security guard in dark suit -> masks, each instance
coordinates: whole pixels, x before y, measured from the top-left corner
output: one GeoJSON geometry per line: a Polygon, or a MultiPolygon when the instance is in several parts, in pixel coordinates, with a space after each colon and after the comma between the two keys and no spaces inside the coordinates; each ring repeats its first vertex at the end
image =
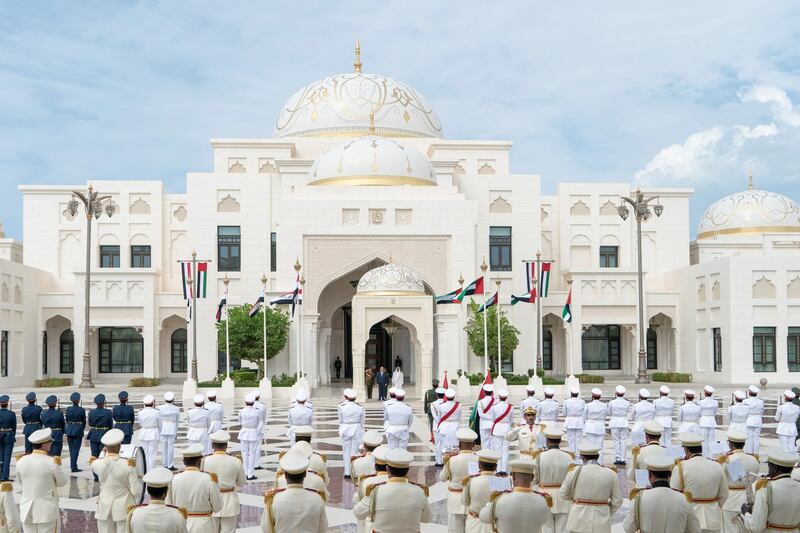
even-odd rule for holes
{"type": "Polygon", "coordinates": [[[118,395],[118,397],[120,404],[114,407],[112,411],[113,419],[115,423],[113,428],[120,429],[125,434],[122,444],[130,444],[131,442],[133,431],[133,425],[135,417],[134,409],[127,404],[128,398],[128,393],[125,391],[121,391],[118,395]]]}
{"type": "Polygon", "coordinates": [[[65,413],[66,423],[66,427],[65,434],[67,438],[70,456],[70,466],[72,472],[80,472],[77,463],[86,424],[86,412],[79,404],[81,396],[78,392],[73,392],[70,397],[73,405],[67,408],[65,413]]]}
{"type": "Polygon", "coordinates": [[[24,436],[25,453],[29,455],[32,451],[32,446],[28,439],[29,436],[34,432],[42,428],[41,419],[42,408],[36,404],[36,394],[33,392],[29,392],[26,396],[26,400],[29,404],[21,410],[21,417],[24,424],[23,432],[24,436]]]}
{"type": "MultiPolygon", "coordinates": [[[[113,424],[112,412],[105,407],[106,399],[103,393],[95,396],[94,401],[97,407],[89,412],[88,417],[89,430],[87,434],[87,439],[89,440],[91,457],[97,459],[103,447],[102,440],[103,435],[112,428],[113,424]]],[[[98,481],[97,475],[94,476],[95,481],[98,481]]]]}
{"type": "Polygon", "coordinates": [[[41,413],[41,421],[44,428],[49,427],[52,432],[52,440],[49,455],[60,457],[63,446],[63,437],[66,424],[63,412],[57,408],[58,399],[55,395],[51,395],[46,398],[46,403],[48,408],[41,413]]]}
{"type": "Polygon", "coordinates": [[[9,473],[12,453],[15,441],[15,435],[17,423],[17,419],[16,414],[8,409],[9,398],[6,394],[0,397],[0,482],[9,480],[9,473]]]}

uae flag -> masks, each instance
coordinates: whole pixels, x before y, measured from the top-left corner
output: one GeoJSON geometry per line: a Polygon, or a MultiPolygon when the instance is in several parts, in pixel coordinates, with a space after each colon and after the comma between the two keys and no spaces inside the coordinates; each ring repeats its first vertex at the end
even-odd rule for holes
{"type": "Polygon", "coordinates": [[[436,304],[459,304],[462,302],[457,298],[462,289],[458,289],[443,295],[436,297],[436,304]]]}
{"type": "Polygon", "coordinates": [[[539,279],[539,290],[538,294],[543,298],[548,297],[551,266],[551,263],[541,263],[541,269],[539,279]]]}
{"type": "Polygon", "coordinates": [[[535,288],[524,295],[519,296],[511,295],[511,305],[515,305],[520,302],[525,303],[531,303],[529,304],[535,303],[536,299],[536,292],[535,288]]]}
{"type": "Polygon", "coordinates": [[[469,426],[478,436],[476,443],[480,444],[480,419],[478,415],[478,411],[479,401],[485,397],[485,393],[483,389],[483,385],[490,384],[492,383],[492,379],[491,374],[488,369],[487,369],[485,378],[479,390],[479,395],[472,409],[469,421],[469,426]]]}
{"type": "Polygon", "coordinates": [[[566,323],[571,323],[572,319],[571,306],[571,286],[566,300],[566,302],[562,311],[562,318],[566,323]]]}
{"type": "Polygon", "coordinates": [[[208,273],[208,262],[197,262],[197,270],[196,289],[195,293],[197,298],[206,298],[207,275],[208,273]]]}
{"type": "Polygon", "coordinates": [[[465,296],[484,293],[484,280],[483,276],[481,276],[461,290],[461,291],[457,296],[457,300],[463,301],[465,296]]]}
{"type": "Polygon", "coordinates": [[[478,308],[477,312],[480,313],[484,312],[487,309],[498,304],[499,297],[498,292],[495,292],[490,298],[486,300],[485,304],[483,304],[478,308]]]}
{"type": "Polygon", "coordinates": [[[262,293],[251,307],[248,313],[249,317],[254,317],[258,312],[264,302],[264,296],[263,291],[262,293]]]}

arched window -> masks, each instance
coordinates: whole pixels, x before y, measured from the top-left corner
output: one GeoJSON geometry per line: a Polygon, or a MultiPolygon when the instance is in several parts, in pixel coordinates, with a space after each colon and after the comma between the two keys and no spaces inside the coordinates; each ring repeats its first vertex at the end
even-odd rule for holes
{"type": "Polygon", "coordinates": [[[179,328],[172,333],[171,340],[171,372],[176,373],[187,372],[187,330],[184,328],[179,328]]]}
{"type": "Polygon", "coordinates": [[[553,369],[552,333],[548,327],[543,327],[542,332],[542,365],[544,370],[552,371],[553,369]]]}
{"type": "Polygon", "coordinates": [[[74,337],[72,329],[68,329],[63,332],[60,337],[60,344],[59,359],[60,363],[59,368],[60,373],[65,374],[74,373],[74,337]]]}
{"type": "Polygon", "coordinates": [[[657,333],[653,327],[649,327],[647,331],[647,370],[657,370],[657,333]]]}
{"type": "Polygon", "coordinates": [[[42,347],[42,375],[45,376],[48,374],[48,336],[46,331],[43,332],[42,347]]]}

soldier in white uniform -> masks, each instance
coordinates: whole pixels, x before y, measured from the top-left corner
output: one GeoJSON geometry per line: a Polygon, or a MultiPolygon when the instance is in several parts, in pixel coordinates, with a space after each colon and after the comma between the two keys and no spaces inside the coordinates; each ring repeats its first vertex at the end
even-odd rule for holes
{"type": "Polygon", "coordinates": [[[723,465],[728,485],[729,494],[722,507],[724,523],[723,531],[735,533],[739,531],[738,522],[742,507],[747,501],[747,490],[750,483],[747,478],[747,474],[758,475],[760,466],[758,459],[744,452],[743,448],[746,441],[746,433],[730,429],[727,434],[730,451],[718,457],[718,462],[723,465]],[[735,470],[740,466],[743,476],[735,479],[732,475],[732,466],[737,463],[735,470]]]}
{"type": "Polygon", "coordinates": [[[307,403],[308,397],[306,389],[299,389],[296,394],[294,403],[290,408],[288,412],[288,426],[287,435],[292,446],[295,442],[294,430],[299,426],[312,425],[313,417],[313,408],[307,403]]]}
{"type": "Polygon", "coordinates": [[[624,396],[627,390],[622,385],[618,385],[615,389],[616,397],[608,403],[609,426],[613,443],[614,453],[614,465],[624,465],[626,460],[626,442],[628,435],[628,419],[631,408],[631,403],[624,396]]]}
{"type": "Polygon", "coordinates": [[[580,391],[577,387],[573,387],[570,391],[571,397],[563,402],[563,413],[565,420],[564,425],[569,449],[572,453],[577,454],[579,443],[582,437],[584,424],[584,418],[586,407],[586,402],[579,397],[580,391]]]}
{"type": "Polygon", "coordinates": [[[104,434],[101,441],[106,449],[106,455],[91,462],[91,468],[94,474],[98,477],[101,487],[97,500],[97,507],[95,514],[99,533],[124,533],[126,526],[126,520],[129,507],[137,503],[142,491],[142,485],[137,473],[134,459],[127,459],[119,455],[121,445],[125,436],[120,429],[111,429],[104,434]]]}
{"type": "Polygon", "coordinates": [[[491,411],[493,422],[491,432],[491,438],[490,447],[500,454],[500,460],[498,464],[498,471],[505,473],[508,461],[509,445],[506,436],[513,424],[513,406],[507,402],[508,394],[508,390],[502,389],[497,392],[499,401],[493,406],[491,411]]]}
{"type": "Polygon", "coordinates": [[[169,391],[164,394],[164,399],[165,403],[157,407],[161,420],[161,429],[159,434],[161,443],[161,455],[162,465],[171,471],[176,469],[174,465],[174,449],[180,417],[180,408],[174,405],[174,393],[169,391]]]}
{"type": "Polygon", "coordinates": [[[566,525],[566,530],[578,533],[611,533],[611,518],[621,505],[623,501],[616,472],[613,468],[598,464],[600,449],[594,444],[585,440],[581,443],[579,451],[583,464],[570,469],[559,491],[559,497],[572,502],[566,525]]]}
{"type": "Polygon", "coordinates": [[[399,448],[406,449],[408,444],[410,429],[413,422],[413,410],[410,405],[404,402],[405,396],[405,391],[401,389],[396,391],[396,398],[395,402],[388,405],[385,410],[386,422],[385,428],[388,445],[390,449],[399,448]]]}
{"type": "Polygon", "coordinates": [[[464,481],[464,489],[461,495],[461,502],[464,506],[466,511],[465,533],[492,533],[490,525],[480,522],[479,513],[490,500],[492,491],[490,487],[491,481],[494,477],[500,456],[496,451],[488,449],[480,449],[477,454],[480,474],[471,476],[464,481]]]}
{"type": "Polygon", "coordinates": [[[769,478],[757,480],[755,498],[751,513],[745,516],[745,523],[753,533],[797,531],[800,523],[800,484],[790,477],[792,469],[797,459],[795,455],[783,451],[775,450],[770,453],[768,457],[769,478]]]}
{"type": "Polygon", "coordinates": [[[540,400],[535,397],[535,386],[531,385],[526,385],[526,392],[527,396],[520,402],[519,409],[520,413],[524,412],[527,407],[533,407],[535,411],[538,411],[538,407],[540,400]]]}
{"type": "Polygon", "coordinates": [[[323,481],[326,486],[329,480],[327,470],[327,459],[325,455],[317,451],[314,451],[311,445],[311,440],[314,429],[310,426],[301,426],[296,429],[296,441],[292,449],[301,450],[309,460],[308,473],[316,473],[323,481]]]}
{"type": "Polygon", "coordinates": [[[187,529],[185,511],[173,506],[166,505],[165,500],[173,477],[172,472],[162,466],[150,471],[143,477],[150,498],[148,504],[139,505],[130,509],[127,515],[127,533],[188,533],[187,529]]]}
{"type": "Polygon", "coordinates": [[[729,431],[730,430],[747,433],[747,418],[749,415],[749,407],[743,402],[745,398],[744,392],[738,390],[733,393],[733,403],[728,408],[729,431]]]}
{"type": "Polygon", "coordinates": [[[523,422],[506,433],[505,437],[508,442],[517,442],[517,447],[519,455],[525,455],[534,456],[536,452],[540,426],[535,425],[536,413],[534,407],[528,406],[523,413],[523,422]]]}
{"type": "Polygon", "coordinates": [[[603,450],[606,431],[605,421],[607,414],[607,405],[601,402],[602,392],[598,387],[591,390],[592,397],[592,401],[587,404],[584,416],[584,439],[595,445],[599,451],[598,462],[603,465],[603,450]]]}
{"type": "Polygon", "coordinates": [[[784,390],[784,400],[782,404],[778,406],[775,415],[775,420],[778,424],[776,432],[783,450],[790,453],[795,453],[796,449],[797,429],[796,422],[800,413],[800,406],[794,404],[793,401],[796,396],[791,390],[784,390]]]}
{"type": "Polygon", "coordinates": [[[631,460],[627,467],[627,477],[631,482],[635,481],[635,471],[638,469],[644,470],[648,459],[653,456],[666,454],[665,450],[659,443],[661,435],[663,431],[663,427],[654,420],[650,420],[645,423],[643,427],[643,432],[645,436],[645,445],[631,447],[631,460]]]}
{"type": "Polygon", "coordinates": [[[325,498],[323,494],[315,490],[307,488],[304,483],[308,466],[308,459],[299,452],[290,449],[280,460],[279,465],[286,477],[287,487],[270,490],[265,496],[265,508],[261,521],[261,529],[266,533],[281,533],[286,532],[309,533],[326,533],[328,529],[327,519],[325,509],[325,498]]]}
{"type": "Polygon", "coordinates": [[[513,490],[503,492],[489,502],[480,512],[479,517],[482,523],[490,525],[493,531],[500,533],[537,533],[545,530],[543,526],[550,521],[552,498],[547,494],[532,490],[531,485],[535,467],[534,463],[528,458],[513,460],[509,465],[512,473],[513,483],[513,490]]]}
{"type": "Polygon", "coordinates": [[[353,389],[347,388],[344,392],[345,401],[339,404],[337,408],[339,429],[338,430],[339,435],[342,440],[342,447],[344,467],[344,479],[350,479],[351,467],[351,459],[358,455],[358,451],[361,445],[365,423],[365,413],[363,407],[356,402],[356,394],[353,389]]]}
{"type": "Polygon", "coordinates": [[[704,397],[699,403],[701,410],[699,425],[702,434],[704,438],[703,447],[703,455],[710,459],[712,444],[716,441],[715,437],[717,425],[716,420],[716,416],[719,405],[717,400],[713,397],[714,393],[714,388],[708,385],[704,386],[704,397]]]}
{"type": "Polygon", "coordinates": [[[209,437],[210,418],[209,411],[204,407],[205,397],[201,394],[196,394],[193,399],[194,407],[188,410],[187,415],[187,423],[188,427],[187,436],[187,442],[200,444],[203,448],[203,454],[207,455],[211,453],[211,449],[209,437]]]}
{"type": "Polygon", "coordinates": [[[632,406],[630,417],[632,422],[631,429],[631,445],[641,445],[645,443],[644,429],[644,425],[646,421],[655,419],[655,406],[648,400],[650,396],[650,391],[645,388],[639,389],[639,401],[632,406]]]}
{"type": "Polygon", "coordinates": [[[247,480],[255,480],[256,478],[254,471],[257,465],[261,431],[261,414],[254,406],[255,399],[251,392],[245,399],[245,407],[239,411],[239,421],[241,428],[238,436],[241,446],[241,453],[245,475],[247,480]]]}
{"type": "Polygon", "coordinates": [[[550,496],[552,503],[549,518],[542,527],[542,533],[559,533],[565,530],[566,521],[571,507],[571,502],[560,497],[560,490],[575,456],[569,452],[560,449],[560,444],[564,434],[557,429],[545,429],[546,444],[547,449],[536,455],[534,459],[535,467],[534,483],[537,483],[541,492],[550,496]]]}
{"type": "Polygon", "coordinates": [[[445,457],[444,468],[440,471],[439,480],[447,483],[448,491],[447,497],[448,527],[448,533],[463,533],[465,529],[466,512],[465,507],[461,500],[461,496],[464,486],[464,481],[469,475],[469,465],[478,461],[477,456],[473,450],[474,444],[479,435],[469,428],[459,428],[456,433],[460,450],[456,455],[449,455],[445,457]]]}
{"type": "Polygon", "coordinates": [[[670,457],[663,455],[657,455],[648,458],[647,462],[643,466],[649,471],[649,479],[651,487],[647,489],[635,489],[631,494],[631,505],[623,523],[623,528],[626,533],[648,532],[659,533],[701,533],[700,527],[691,505],[685,496],[670,488],[670,481],[671,473],[674,462],[670,457]]]}
{"type": "Polygon", "coordinates": [[[49,453],[53,433],[49,427],[32,432],[27,438],[32,447],[32,453],[20,457],[16,463],[16,479],[21,488],[20,507],[20,518],[24,533],[55,533],[60,526],[60,515],[58,489],[66,484],[67,479],[62,470],[60,456],[51,457],[49,453]]]}
{"type": "Polygon", "coordinates": [[[139,433],[139,440],[144,451],[147,469],[149,471],[155,468],[156,458],[160,441],[161,421],[161,417],[159,411],[154,408],[155,400],[152,395],[146,395],[143,400],[144,407],[138,413],[138,422],[140,426],[139,433]]]}
{"type": "Polygon", "coordinates": [[[701,413],[701,408],[695,401],[695,392],[692,390],[684,390],[684,404],[679,407],[678,414],[679,434],[688,433],[696,434],[700,433],[699,421],[701,413]]]}
{"type": "Polygon", "coordinates": [[[460,422],[462,414],[462,407],[460,402],[455,401],[455,389],[447,389],[445,393],[446,401],[441,408],[441,414],[438,421],[438,431],[441,436],[443,450],[452,450],[458,447],[458,440],[456,435],[460,422]]]}
{"type": "Polygon", "coordinates": [[[376,474],[375,459],[373,455],[373,450],[383,444],[383,436],[375,429],[364,432],[363,439],[364,453],[360,455],[354,456],[351,460],[351,466],[350,473],[353,483],[358,487],[361,478],[367,476],[376,474]]]}
{"type": "Polygon", "coordinates": [[[217,399],[217,393],[214,389],[207,393],[206,397],[207,401],[204,406],[209,412],[209,435],[222,429],[224,421],[224,406],[216,401],[217,399]]]}
{"type": "Polygon", "coordinates": [[[222,508],[212,516],[218,519],[221,533],[233,533],[236,529],[237,522],[240,511],[240,504],[237,489],[245,485],[245,476],[242,461],[226,452],[230,436],[228,432],[223,430],[218,430],[210,435],[213,451],[211,455],[205,457],[202,462],[201,468],[204,472],[216,474],[222,501],[222,508]]]}
{"type": "Polygon", "coordinates": [[[759,391],[758,387],[751,385],[748,389],[748,398],[743,402],[749,407],[749,412],[746,424],[747,426],[748,440],[745,446],[745,452],[758,455],[760,448],[760,437],[763,420],[764,403],[762,399],[758,398],[759,391]]]}
{"type": "Polygon", "coordinates": [[[484,398],[480,399],[477,406],[479,421],[479,426],[480,444],[485,447],[490,445],[491,439],[491,429],[493,421],[491,412],[496,400],[494,396],[494,388],[492,384],[486,384],[481,387],[485,395],[484,398]]]}
{"type": "Polygon", "coordinates": [[[551,387],[546,387],[544,390],[545,399],[540,402],[537,411],[537,424],[541,424],[552,429],[556,429],[558,416],[560,409],[560,405],[558,401],[554,399],[555,392],[551,387]]]}
{"type": "Polygon", "coordinates": [[[0,483],[0,521],[3,525],[0,528],[0,532],[5,533],[18,533],[22,527],[19,516],[19,508],[14,500],[13,489],[13,484],[9,481],[0,483]]]}
{"type": "Polygon", "coordinates": [[[660,441],[661,446],[666,447],[671,446],[672,436],[673,414],[675,405],[675,401],[669,397],[670,391],[669,387],[665,386],[661,386],[659,390],[660,396],[653,403],[655,409],[654,418],[664,429],[663,430],[660,441]]]}
{"type": "Polygon", "coordinates": [[[673,468],[670,484],[672,488],[691,496],[693,511],[702,530],[715,531],[722,531],[723,525],[722,506],[727,498],[729,492],[727,479],[722,466],[716,461],[711,460],[702,456],[703,436],[690,433],[682,433],[680,438],[685,450],[685,459],[678,461],[673,468]]]}
{"type": "Polygon", "coordinates": [[[222,502],[220,490],[216,474],[200,471],[200,466],[204,451],[202,445],[194,443],[185,448],[182,452],[185,469],[174,476],[171,488],[165,502],[187,510],[187,528],[190,533],[219,533],[220,529],[219,520],[212,515],[222,510],[222,502]]]}
{"type": "Polygon", "coordinates": [[[437,398],[435,401],[431,402],[429,406],[431,415],[431,423],[434,451],[435,466],[440,468],[443,464],[442,461],[444,438],[439,431],[439,420],[443,415],[442,408],[447,401],[445,397],[446,390],[442,387],[437,387],[435,391],[437,398]]]}
{"type": "Polygon", "coordinates": [[[261,456],[262,446],[267,434],[267,426],[268,412],[266,404],[260,401],[260,390],[257,389],[252,392],[254,396],[254,408],[260,413],[259,439],[255,457],[255,470],[262,470],[261,461],[261,456]]]}

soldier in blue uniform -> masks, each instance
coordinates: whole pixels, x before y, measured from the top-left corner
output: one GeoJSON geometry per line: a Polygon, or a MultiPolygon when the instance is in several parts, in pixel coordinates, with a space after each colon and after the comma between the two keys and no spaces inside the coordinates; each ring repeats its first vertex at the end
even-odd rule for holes
{"type": "Polygon", "coordinates": [[[15,435],[17,423],[17,419],[16,414],[8,409],[9,398],[6,394],[0,397],[0,482],[9,480],[9,473],[12,453],[15,441],[15,435]]]}
{"type": "MultiPolygon", "coordinates": [[[[112,428],[113,424],[112,412],[105,407],[106,399],[103,393],[95,396],[94,401],[97,407],[89,412],[88,417],[89,430],[87,434],[87,439],[89,440],[91,457],[97,459],[103,447],[102,442],[103,435],[112,428]]],[[[97,475],[94,476],[95,481],[98,481],[97,475]]]]}
{"type": "Polygon", "coordinates": [[[120,429],[125,434],[122,444],[130,444],[131,442],[133,431],[133,425],[135,417],[134,409],[127,404],[128,398],[128,393],[125,391],[121,391],[118,395],[118,397],[120,404],[114,407],[112,411],[113,419],[115,423],[113,428],[120,429]]]}
{"type": "Polygon", "coordinates": [[[33,392],[29,392],[26,396],[26,400],[29,404],[21,409],[21,417],[24,424],[23,432],[24,436],[25,453],[29,455],[32,451],[32,446],[28,439],[29,436],[34,432],[42,428],[41,419],[42,408],[36,404],[36,394],[33,392]]]}
{"type": "Polygon", "coordinates": [[[70,457],[70,466],[72,472],[80,472],[77,463],[86,424],[86,414],[84,409],[79,404],[81,396],[78,392],[73,392],[70,397],[73,405],[67,408],[65,413],[66,423],[66,428],[65,433],[68,442],[70,457]]]}
{"type": "Polygon", "coordinates": [[[41,412],[41,420],[43,427],[49,427],[52,432],[51,436],[52,440],[49,455],[60,457],[63,445],[63,437],[66,424],[63,412],[57,408],[58,399],[55,395],[51,395],[46,398],[46,403],[49,408],[41,412]]]}

